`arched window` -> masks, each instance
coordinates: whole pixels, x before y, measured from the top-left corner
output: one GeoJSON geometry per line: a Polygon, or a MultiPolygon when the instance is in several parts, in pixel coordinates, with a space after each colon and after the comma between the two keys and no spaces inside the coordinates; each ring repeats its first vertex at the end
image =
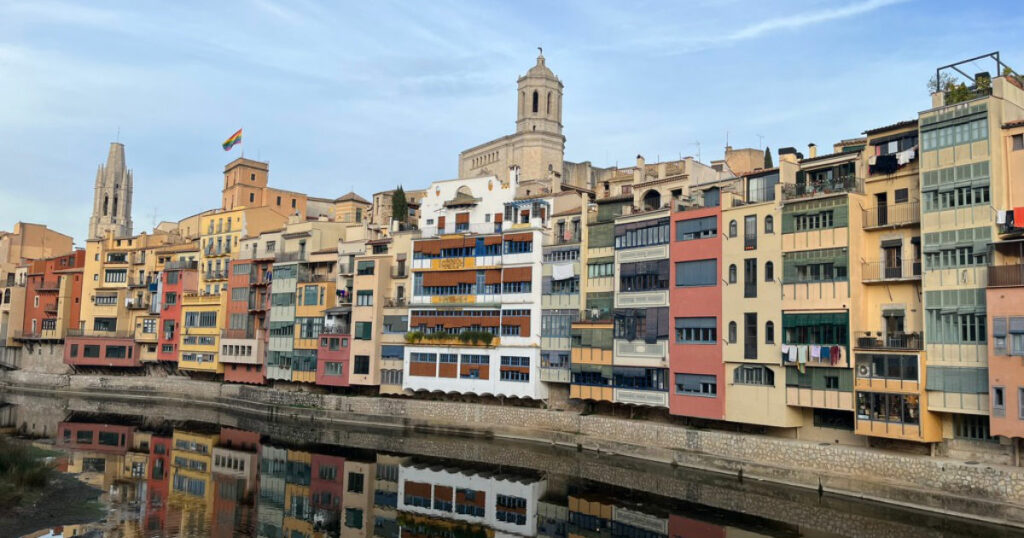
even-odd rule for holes
{"type": "Polygon", "coordinates": [[[659,209],[661,206],[660,193],[653,189],[644,194],[643,200],[644,208],[647,210],[659,209]]]}
{"type": "Polygon", "coordinates": [[[774,233],[774,221],[772,215],[765,216],[764,225],[765,233],[774,233]]]}
{"type": "Polygon", "coordinates": [[[774,282],[774,267],[773,262],[769,261],[765,263],[765,267],[764,271],[765,275],[765,282],[774,282]]]}
{"type": "Polygon", "coordinates": [[[536,89],[533,93],[532,100],[532,112],[536,114],[539,110],[539,95],[536,89]]]}
{"type": "Polygon", "coordinates": [[[525,99],[526,101],[525,92],[520,91],[519,107],[519,111],[520,115],[524,114],[525,112],[525,99]]]}
{"type": "Polygon", "coordinates": [[[249,196],[250,202],[251,203],[255,202],[254,201],[254,193],[250,193],[250,198],[249,196]]]}
{"type": "Polygon", "coordinates": [[[775,344],[774,329],[774,323],[771,321],[767,321],[765,325],[765,344],[775,344]]]}
{"type": "Polygon", "coordinates": [[[103,204],[102,213],[103,216],[107,216],[108,212],[108,209],[109,199],[106,195],[104,198],[103,204]]]}
{"type": "Polygon", "coordinates": [[[737,267],[734,263],[729,266],[728,279],[729,283],[737,283],[737,267]]]}
{"type": "Polygon", "coordinates": [[[112,211],[112,215],[113,217],[117,217],[118,204],[118,197],[115,195],[113,203],[112,211]]]}
{"type": "Polygon", "coordinates": [[[548,92],[546,100],[546,114],[550,114],[551,112],[551,96],[552,98],[551,92],[548,92]]]}
{"type": "Polygon", "coordinates": [[[10,289],[7,289],[6,291],[5,289],[3,301],[6,304],[10,303],[10,298],[11,294],[10,289]]]}
{"type": "Polygon", "coordinates": [[[738,234],[738,228],[737,221],[735,220],[731,220],[729,226],[729,236],[732,237],[736,237],[738,234]]]}
{"type": "Polygon", "coordinates": [[[729,343],[737,343],[737,324],[735,321],[731,321],[728,326],[728,337],[729,343]]]}

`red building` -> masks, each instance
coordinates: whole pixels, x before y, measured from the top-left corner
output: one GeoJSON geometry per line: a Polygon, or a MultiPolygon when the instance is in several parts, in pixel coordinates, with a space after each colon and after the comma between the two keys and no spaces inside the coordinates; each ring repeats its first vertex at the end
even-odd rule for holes
{"type": "Polygon", "coordinates": [[[57,446],[68,449],[90,451],[111,454],[126,454],[132,445],[134,426],[111,425],[94,423],[62,422],[58,425],[57,446]]]}
{"type": "Polygon", "coordinates": [[[119,337],[95,336],[75,336],[67,338],[64,351],[64,363],[74,366],[129,367],[141,367],[140,356],[140,346],[131,336],[119,337]]]}
{"type": "Polygon", "coordinates": [[[670,314],[675,331],[670,348],[670,373],[673,385],[670,391],[669,404],[670,414],[720,420],[725,416],[725,383],[721,338],[722,300],[722,239],[719,233],[697,234],[690,233],[690,229],[703,229],[712,224],[714,230],[721,230],[721,207],[690,208],[672,213],[673,240],[670,247],[671,271],[670,314]]]}
{"type": "Polygon", "coordinates": [[[26,288],[23,325],[20,336],[16,334],[15,338],[25,340],[62,340],[68,329],[78,329],[80,325],[82,282],[85,257],[85,250],[79,249],[72,253],[30,262],[26,277],[26,288]]]}
{"type": "Polygon", "coordinates": [[[172,438],[152,435],[150,440],[149,453],[149,462],[146,479],[146,487],[147,495],[144,516],[144,529],[151,531],[164,529],[167,521],[167,514],[171,463],[170,456],[172,444],[172,438]]]}
{"type": "Polygon", "coordinates": [[[228,273],[228,294],[226,317],[226,328],[222,330],[220,361],[224,366],[224,381],[251,384],[264,384],[266,380],[264,367],[267,344],[266,317],[270,304],[270,271],[272,267],[272,259],[245,259],[230,262],[228,273]]]}
{"type": "Polygon", "coordinates": [[[179,357],[181,308],[182,300],[185,293],[195,293],[198,288],[198,282],[197,261],[172,261],[166,263],[163,271],[160,276],[161,309],[158,330],[158,349],[157,358],[161,361],[177,362],[179,357]]]}
{"type": "Polygon", "coordinates": [[[336,526],[338,515],[342,511],[341,506],[344,490],[345,468],[345,458],[341,457],[314,453],[311,457],[311,480],[310,487],[313,509],[317,513],[315,517],[324,521],[325,525],[336,526]]]}
{"type": "Polygon", "coordinates": [[[320,336],[317,352],[317,368],[315,381],[317,385],[338,386],[349,387],[350,361],[350,336],[346,326],[338,325],[332,326],[328,325],[320,336]]]}

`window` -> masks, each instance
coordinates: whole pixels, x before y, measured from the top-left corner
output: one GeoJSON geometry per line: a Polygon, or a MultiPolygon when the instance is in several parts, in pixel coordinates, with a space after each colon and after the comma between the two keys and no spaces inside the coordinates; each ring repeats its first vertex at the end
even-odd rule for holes
{"type": "Polygon", "coordinates": [[[1024,388],[1018,388],[1018,418],[1024,420],[1024,388]]]}
{"type": "Polygon", "coordinates": [[[231,289],[231,300],[240,302],[241,301],[247,301],[249,289],[246,287],[236,287],[231,289]]]}
{"type": "Polygon", "coordinates": [[[677,394],[706,397],[717,397],[717,388],[716,377],[711,375],[681,374],[676,374],[675,378],[677,394]]]}
{"type": "Polygon", "coordinates": [[[717,319],[713,317],[692,317],[690,318],[675,318],[675,325],[676,343],[685,344],[713,344],[717,343],[717,319]]]}
{"type": "Polygon", "coordinates": [[[701,260],[681,262],[676,262],[675,268],[676,274],[676,287],[716,286],[718,279],[717,260],[713,259],[701,260]]]}
{"type": "Polygon", "coordinates": [[[94,304],[98,306],[109,306],[117,304],[117,295],[96,295],[94,300],[94,304]]]}
{"type": "Polygon", "coordinates": [[[357,306],[373,306],[373,292],[370,290],[359,290],[357,293],[357,306]]]}
{"type": "Polygon", "coordinates": [[[575,276],[569,279],[549,281],[551,285],[550,294],[575,294],[579,293],[579,277],[575,276]]]}
{"type": "Polygon", "coordinates": [[[757,313],[744,313],[744,359],[757,359],[757,345],[758,341],[757,332],[757,313]]]}
{"type": "Polygon", "coordinates": [[[738,225],[736,220],[731,220],[729,224],[729,237],[736,237],[738,234],[738,225]]]}
{"type": "Polygon", "coordinates": [[[620,308],[614,311],[613,337],[617,339],[624,339],[630,341],[639,339],[652,344],[661,339],[667,339],[669,335],[669,307],[637,309],[620,308]]]}
{"type": "Polygon", "coordinates": [[[349,508],[345,508],[345,526],[348,528],[361,529],[363,525],[363,512],[361,509],[349,508]]]}
{"type": "Polygon", "coordinates": [[[86,358],[100,358],[100,346],[96,345],[83,345],[83,351],[82,356],[86,358]]]}
{"type": "Polygon", "coordinates": [[[728,326],[728,337],[729,343],[737,343],[737,325],[735,321],[731,321],[728,326]]]}
{"type": "Polygon", "coordinates": [[[616,249],[632,248],[664,244],[670,242],[670,222],[668,218],[616,225],[614,229],[615,236],[614,245],[616,249]]]}
{"type": "Polygon", "coordinates": [[[954,125],[948,125],[930,130],[921,132],[921,147],[923,151],[928,151],[981,140],[986,140],[988,136],[987,118],[981,118],[971,121],[964,122],[954,125]]]}
{"type": "Polygon", "coordinates": [[[353,373],[357,375],[368,375],[370,372],[370,361],[369,356],[363,355],[356,355],[354,358],[353,373]]]}
{"type": "Polygon", "coordinates": [[[773,262],[769,261],[765,263],[765,282],[774,282],[774,266],[773,262]]]}
{"type": "Polygon", "coordinates": [[[1002,417],[1005,416],[1005,394],[1004,387],[992,387],[992,416],[1002,417]]]}
{"type": "Polygon", "coordinates": [[[765,344],[775,344],[775,338],[774,323],[771,321],[767,321],[765,325],[765,344]]]}
{"type": "Polygon", "coordinates": [[[839,376],[824,375],[825,389],[832,390],[839,390],[839,376]]]}
{"type": "Polygon", "coordinates": [[[104,282],[109,283],[122,283],[126,282],[127,278],[127,269],[111,269],[104,272],[104,282]]]}
{"type": "Polygon", "coordinates": [[[142,332],[146,334],[151,334],[156,332],[156,329],[158,320],[155,318],[146,318],[142,320],[142,332]]]}
{"type": "Polygon", "coordinates": [[[620,277],[620,292],[630,292],[660,290],[667,290],[669,286],[669,277],[670,263],[668,259],[663,260],[627,263],[621,264],[619,269],[620,277]]]}
{"type": "Polygon", "coordinates": [[[769,368],[765,366],[740,366],[734,370],[734,378],[733,382],[736,384],[770,386],[774,386],[774,372],[769,368]]]}
{"type": "Polygon", "coordinates": [[[588,274],[589,278],[594,278],[611,277],[614,273],[614,265],[611,261],[607,263],[588,264],[588,274]]]}
{"type": "Polygon", "coordinates": [[[765,233],[770,234],[774,233],[774,221],[773,216],[769,215],[765,217],[764,221],[765,233]]]}
{"type": "Polygon", "coordinates": [[[676,224],[676,241],[686,241],[714,237],[717,233],[717,216],[707,217],[677,221],[676,224]]]}
{"type": "Polygon", "coordinates": [[[500,334],[503,336],[519,336],[521,332],[521,327],[518,325],[502,325],[501,327],[500,334]]]}
{"type": "Polygon", "coordinates": [[[757,277],[756,273],[757,269],[757,259],[744,259],[744,298],[753,298],[757,297],[757,277]]]}
{"type": "Polygon", "coordinates": [[[102,318],[98,317],[94,319],[93,331],[110,332],[115,332],[117,325],[117,318],[102,318]]]}
{"type": "Polygon", "coordinates": [[[757,219],[756,215],[750,215],[745,217],[744,218],[744,250],[754,250],[757,246],[757,219]]]}
{"type": "Polygon", "coordinates": [[[728,271],[728,283],[733,284],[737,282],[737,266],[734,264],[730,264],[728,271]]]}
{"type": "Polygon", "coordinates": [[[372,340],[372,322],[355,322],[355,330],[353,336],[354,339],[359,340],[372,340]]]}
{"type": "Polygon", "coordinates": [[[362,473],[350,472],[348,474],[348,480],[347,491],[351,493],[362,493],[364,490],[364,476],[362,473]]]}

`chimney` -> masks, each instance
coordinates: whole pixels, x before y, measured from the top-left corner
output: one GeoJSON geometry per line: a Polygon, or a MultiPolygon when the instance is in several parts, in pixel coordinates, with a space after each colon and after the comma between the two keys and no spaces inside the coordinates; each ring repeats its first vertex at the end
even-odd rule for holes
{"type": "Polygon", "coordinates": [[[808,146],[808,158],[815,158],[817,155],[817,149],[815,144],[813,143],[809,143],[808,146]]]}
{"type": "Polygon", "coordinates": [[[667,171],[667,167],[666,163],[662,162],[657,164],[657,175],[658,179],[665,179],[667,171]]]}
{"type": "Polygon", "coordinates": [[[636,167],[641,168],[645,166],[645,160],[643,156],[639,154],[638,154],[636,158],[636,167]]]}

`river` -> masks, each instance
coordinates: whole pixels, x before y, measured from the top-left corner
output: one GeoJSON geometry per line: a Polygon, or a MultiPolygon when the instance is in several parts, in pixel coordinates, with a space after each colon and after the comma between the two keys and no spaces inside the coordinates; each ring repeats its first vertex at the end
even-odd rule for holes
{"type": "Polygon", "coordinates": [[[845,497],[679,467],[540,444],[365,427],[334,427],[282,421],[191,406],[147,405],[9,394],[0,396],[0,425],[8,434],[36,438],[35,444],[59,450],[58,470],[100,489],[104,510],[101,521],[61,520],[63,506],[48,507],[50,515],[23,522],[34,536],[250,536],[281,538],[352,536],[398,538],[524,536],[577,537],[617,536],[643,538],[890,536],[897,537],[1020,536],[1018,530],[845,497]]]}

